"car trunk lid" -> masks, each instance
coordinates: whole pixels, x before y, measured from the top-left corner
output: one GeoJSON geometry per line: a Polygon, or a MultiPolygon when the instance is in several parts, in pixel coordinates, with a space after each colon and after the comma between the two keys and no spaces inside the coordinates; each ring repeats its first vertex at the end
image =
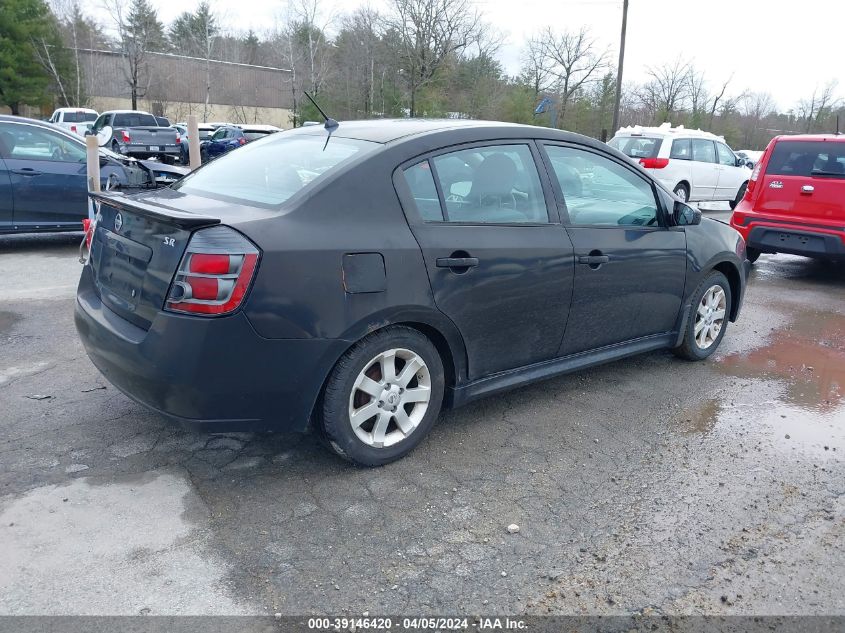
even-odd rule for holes
{"type": "Polygon", "coordinates": [[[765,166],[765,171],[757,185],[758,190],[754,204],[755,211],[778,216],[792,216],[839,223],[845,222],[845,142],[827,141],[778,140],[772,149],[765,166]]]}

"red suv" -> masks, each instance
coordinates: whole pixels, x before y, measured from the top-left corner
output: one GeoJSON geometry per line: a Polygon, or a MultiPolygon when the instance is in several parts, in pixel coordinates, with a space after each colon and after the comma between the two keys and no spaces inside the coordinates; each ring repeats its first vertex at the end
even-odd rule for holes
{"type": "Polygon", "coordinates": [[[747,244],[747,258],[753,262],[763,253],[788,253],[820,258],[845,259],[845,136],[825,135],[776,136],[769,144],[752,172],[745,195],[733,212],[730,225],[742,234],[747,244]]]}

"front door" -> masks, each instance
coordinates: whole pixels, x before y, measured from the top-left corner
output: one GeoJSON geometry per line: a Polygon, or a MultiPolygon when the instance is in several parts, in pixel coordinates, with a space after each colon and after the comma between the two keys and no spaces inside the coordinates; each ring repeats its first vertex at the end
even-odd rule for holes
{"type": "Polygon", "coordinates": [[[462,334],[468,355],[469,379],[473,379],[555,357],[565,329],[572,288],[573,263],[571,243],[555,212],[549,215],[550,191],[544,191],[537,168],[539,156],[533,143],[523,142],[476,145],[435,155],[404,169],[403,205],[408,209],[409,222],[422,251],[437,307],[454,322],[462,334]]]}
{"type": "Polygon", "coordinates": [[[691,142],[692,148],[692,160],[690,164],[692,184],[691,195],[691,200],[712,200],[716,194],[716,190],[718,183],[719,170],[716,160],[716,150],[713,140],[693,138],[691,142]]]}
{"type": "Polygon", "coordinates": [[[4,140],[6,155],[4,159],[10,178],[14,204],[14,224],[20,228],[29,227],[33,229],[66,225],[79,225],[87,213],[86,152],[84,145],[74,141],[59,133],[38,126],[0,122],[0,132],[4,140]]]}
{"type": "Polygon", "coordinates": [[[568,217],[567,229],[574,248],[575,263],[574,290],[567,329],[560,350],[562,356],[599,348],[673,330],[681,307],[686,275],[686,243],[684,230],[667,228],[652,184],[633,169],[600,152],[572,145],[544,144],[549,164],[556,181],[556,191],[568,217]]]}
{"type": "Polygon", "coordinates": [[[715,198],[718,200],[728,200],[730,201],[735,199],[742,184],[750,178],[750,171],[744,166],[738,168],[736,156],[727,145],[716,141],[719,174],[715,198]]]}

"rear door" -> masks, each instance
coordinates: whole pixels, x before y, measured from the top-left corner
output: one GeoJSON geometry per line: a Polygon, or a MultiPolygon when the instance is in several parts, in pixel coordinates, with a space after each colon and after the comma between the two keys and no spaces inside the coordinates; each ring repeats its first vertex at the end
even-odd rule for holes
{"type": "Polygon", "coordinates": [[[0,122],[0,131],[7,146],[8,155],[4,159],[10,178],[14,200],[14,223],[19,227],[43,228],[64,225],[78,225],[87,214],[86,151],[83,145],[59,133],[34,125],[0,122]]]}
{"type": "Polygon", "coordinates": [[[674,329],[683,297],[686,273],[686,236],[682,229],[667,227],[652,183],[628,165],[595,150],[572,144],[543,143],[556,186],[556,190],[574,249],[575,261],[574,289],[568,325],[560,350],[562,356],[595,349],[648,336],[670,332],[674,329]]]}
{"type": "Polygon", "coordinates": [[[829,141],[804,141],[778,140],[775,145],[765,167],[754,206],[755,211],[789,219],[800,220],[804,218],[837,223],[840,227],[845,217],[845,142],[829,141]]]}
{"type": "Polygon", "coordinates": [[[547,207],[552,195],[538,173],[539,157],[536,146],[531,141],[501,141],[463,146],[413,161],[397,172],[396,182],[413,232],[421,248],[437,307],[456,324],[466,344],[470,380],[556,357],[566,325],[572,287],[573,264],[571,243],[553,208],[547,207]]]}
{"type": "Polygon", "coordinates": [[[691,142],[692,148],[692,159],[690,166],[692,182],[691,187],[691,200],[712,200],[716,194],[719,173],[716,161],[716,151],[714,142],[710,140],[692,138],[691,142]]]}

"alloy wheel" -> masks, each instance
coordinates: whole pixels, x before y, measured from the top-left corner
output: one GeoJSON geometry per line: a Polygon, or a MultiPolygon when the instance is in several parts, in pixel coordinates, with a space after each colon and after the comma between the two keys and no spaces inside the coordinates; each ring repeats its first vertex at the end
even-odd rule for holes
{"type": "Polygon", "coordinates": [[[727,298],[724,289],[717,284],[710,287],[703,295],[697,309],[694,328],[694,336],[696,344],[702,350],[707,349],[715,343],[722,329],[726,315],[727,298]]]}
{"type": "Polygon", "coordinates": [[[422,421],[429,407],[431,399],[431,375],[425,361],[416,353],[407,349],[398,348],[384,351],[368,362],[356,378],[350,396],[348,409],[349,421],[357,437],[368,446],[382,448],[394,445],[408,437],[422,421]]]}

